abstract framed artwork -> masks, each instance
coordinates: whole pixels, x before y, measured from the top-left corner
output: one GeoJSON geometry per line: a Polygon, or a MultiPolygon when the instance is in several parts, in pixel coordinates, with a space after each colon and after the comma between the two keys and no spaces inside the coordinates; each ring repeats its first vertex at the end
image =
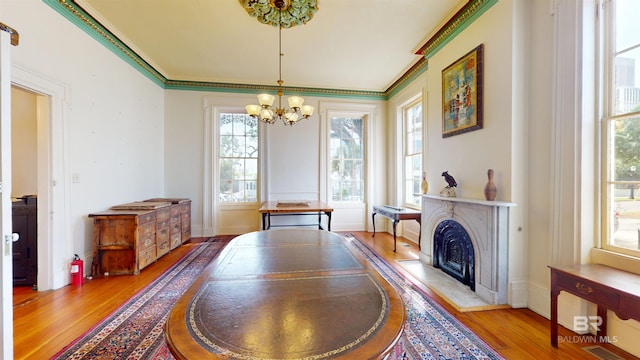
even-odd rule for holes
{"type": "Polygon", "coordinates": [[[483,44],[480,45],[453,63],[442,71],[442,87],[443,109],[442,137],[444,138],[479,129],[483,126],[482,98],[483,82],[483,44]]]}

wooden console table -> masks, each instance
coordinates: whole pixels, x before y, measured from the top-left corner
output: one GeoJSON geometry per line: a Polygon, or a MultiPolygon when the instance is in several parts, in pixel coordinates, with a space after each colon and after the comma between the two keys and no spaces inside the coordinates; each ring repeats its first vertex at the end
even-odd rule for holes
{"type": "Polygon", "coordinates": [[[597,339],[606,339],[607,331],[607,310],[612,310],[619,318],[624,320],[631,319],[640,320],[640,275],[635,274],[598,264],[586,264],[573,266],[548,266],[551,270],[551,319],[550,323],[551,343],[553,347],[558,347],[558,332],[557,328],[558,314],[557,308],[558,302],[558,296],[561,291],[565,291],[597,305],[597,314],[601,319],[597,334],[597,339]]]}
{"type": "MultiPolygon", "coordinates": [[[[393,221],[393,230],[394,246],[393,251],[396,252],[396,228],[399,221],[404,220],[416,220],[421,226],[421,211],[410,209],[397,207],[393,207],[386,205],[381,206],[373,206],[372,218],[373,230],[373,236],[375,236],[375,215],[379,214],[393,221]]],[[[419,231],[419,242],[418,240],[419,249],[421,249],[421,231],[419,231]]]]}
{"type": "Polygon", "coordinates": [[[321,217],[323,213],[327,216],[328,221],[327,223],[328,231],[331,231],[331,217],[333,209],[326,204],[320,201],[303,201],[299,203],[290,202],[267,201],[269,202],[263,202],[259,210],[262,216],[262,229],[266,230],[272,227],[297,226],[318,226],[318,230],[323,230],[321,223],[321,217]],[[318,223],[308,224],[274,225],[271,224],[271,216],[303,216],[305,215],[318,215],[318,223]]]}

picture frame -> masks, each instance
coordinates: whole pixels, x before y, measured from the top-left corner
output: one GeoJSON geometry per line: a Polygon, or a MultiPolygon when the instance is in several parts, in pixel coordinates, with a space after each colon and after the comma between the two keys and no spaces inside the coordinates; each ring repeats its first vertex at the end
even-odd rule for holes
{"type": "Polygon", "coordinates": [[[483,95],[483,44],[481,44],[457,60],[442,71],[442,92],[443,108],[442,137],[445,138],[483,128],[483,95]]]}

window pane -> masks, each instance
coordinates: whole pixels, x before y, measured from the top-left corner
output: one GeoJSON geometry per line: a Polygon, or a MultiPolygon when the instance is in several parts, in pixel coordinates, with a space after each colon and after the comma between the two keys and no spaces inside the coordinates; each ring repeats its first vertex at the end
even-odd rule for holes
{"type": "Polygon", "coordinates": [[[221,114],[220,119],[220,135],[232,135],[233,131],[233,114],[221,114]]]}
{"type": "Polygon", "coordinates": [[[245,162],[245,179],[250,180],[257,180],[258,178],[258,163],[257,159],[246,159],[245,162]]]}
{"type": "Polygon", "coordinates": [[[233,192],[233,182],[232,184],[233,177],[232,160],[221,159],[219,162],[219,182],[220,190],[219,188],[220,198],[223,201],[228,201],[231,199],[233,192]]]}
{"type": "Polygon", "coordinates": [[[603,3],[605,26],[604,30],[603,49],[613,49],[602,63],[607,66],[602,72],[611,75],[608,85],[602,88],[602,94],[608,99],[604,103],[608,105],[604,113],[610,117],[604,117],[602,129],[606,134],[606,144],[604,166],[607,182],[603,186],[603,196],[606,200],[602,220],[604,231],[603,247],[609,250],[635,256],[640,256],[640,207],[636,202],[639,181],[640,163],[640,117],[631,114],[640,111],[640,23],[637,19],[640,8],[640,0],[613,0],[603,3]]]}
{"type": "Polygon", "coordinates": [[[256,136],[249,136],[245,138],[246,140],[246,155],[249,157],[253,158],[257,158],[258,154],[258,137],[256,136]]]}
{"type": "Polygon", "coordinates": [[[350,132],[349,136],[352,138],[357,139],[362,139],[363,127],[363,119],[357,118],[353,118],[355,119],[346,119],[346,123],[350,125],[348,129],[351,130],[348,132],[350,132]]]}
{"type": "Polygon", "coordinates": [[[413,157],[405,157],[404,162],[403,171],[404,175],[403,177],[405,181],[411,181],[413,172],[413,166],[412,168],[413,161],[413,157]]]}
{"type": "Polygon", "coordinates": [[[402,199],[404,205],[409,205],[416,207],[420,207],[420,188],[422,177],[422,106],[421,99],[415,101],[403,109],[402,113],[404,117],[403,121],[404,125],[403,129],[404,133],[403,138],[404,145],[403,178],[402,199]]]}
{"type": "Polygon", "coordinates": [[[610,244],[616,246],[628,249],[640,250],[640,202],[636,201],[637,195],[640,167],[640,116],[612,121],[611,131],[613,147],[612,151],[614,168],[612,176],[613,180],[608,192],[612,200],[608,216],[609,224],[614,224],[609,229],[610,244]]]}
{"type": "Polygon", "coordinates": [[[412,132],[410,132],[406,134],[406,151],[407,155],[414,154],[416,151],[416,134],[412,132]]]}
{"type": "Polygon", "coordinates": [[[220,142],[220,157],[232,157],[233,155],[233,137],[231,136],[222,135],[221,134],[219,144],[220,142]]]}
{"type": "Polygon", "coordinates": [[[615,28],[616,40],[616,52],[618,52],[638,44],[638,34],[640,34],[640,23],[637,18],[640,13],[640,1],[636,0],[616,0],[615,28]]]}
{"type": "Polygon", "coordinates": [[[615,61],[615,103],[614,114],[621,114],[636,111],[640,111],[640,71],[636,71],[640,69],[640,47],[636,49],[622,53],[616,56],[615,61]]]}
{"type": "Polygon", "coordinates": [[[631,118],[615,120],[612,127],[613,141],[614,146],[612,152],[614,159],[615,168],[613,177],[614,181],[633,181],[637,180],[637,171],[640,170],[640,117],[633,117],[631,118]]]}
{"type": "Polygon", "coordinates": [[[363,147],[362,140],[358,138],[359,139],[353,139],[352,142],[352,156],[353,158],[357,158],[359,159],[363,157],[363,147]]]}
{"type": "Polygon", "coordinates": [[[638,187],[634,184],[624,184],[622,185],[611,185],[611,191],[613,194],[613,203],[609,215],[609,224],[613,224],[609,227],[610,245],[619,247],[630,250],[640,250],[640,201],[638,201],[638,187]]]}
{"type": "Polygon", "coordinates": [[[245,135],[245,123],[243,117],[236,114],[233,118],[233,134],[238,136],[245,135]]]}
{"type": "Polygon", "coordinates": [[[219,182],[219,201],[224,203],[257,202],[258,174],[258,123],[252,118],[245,114],[233,114],[225,113],[220,115],[218,172],[219,182]]]}
{"type": "Polygon", "coordinates": [[[330,119],[330,130],[329,153],[331,158],[330,167],[330,182],[332,198],[333,201],[363,201],[364,197],[363,187],[364,179],[364,168],[363,164],[364,146],[362,137],[363,131],[363,120],[358,118],[348,118],[334,117],[330,119]]]}
{"type": "Polygon", "coordinates": [[[420,131],[410,132],[406,134],[406,142],[407,150],[406,148],[407,155],[418,154],[416,153],[421,153],[422,149],[422,134],[421,129],[416,129],[420,131]]]}
{"type": "Polygon", "coordinates": [[[243,158],[246,157],[246,152],[245,137],[243,136],[234,136],[234,142],[233,157],[243,158]]]}

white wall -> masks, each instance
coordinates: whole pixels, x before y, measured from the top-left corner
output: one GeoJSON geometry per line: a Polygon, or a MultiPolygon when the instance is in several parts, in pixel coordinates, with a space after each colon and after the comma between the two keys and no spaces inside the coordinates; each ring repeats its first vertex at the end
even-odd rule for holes
{"type": "Polygon", "coordinates": [[[12,138],[12,197],[37,194],[37,173],[36,104],[36,96],[32,93],[18,88],[12,87],[12,138]]]}
{"type": "Polygon", "coordinates": [[[54,120],[62,126],[61,132],[50,139],[51,143],[65,143],[61,147],[64,153],[52,153],[50,174],[54,174],[51,183],[55,189],[66,189],[65,198],[55,200],[66,203],[62,210],[54,213],[53,218],[67,217],[66,225],[49,234],[48,244],[54,255],[47,253],[50,269],[40,269],[41,273],[54,273],[53,288],[69,283],[68,264],[74,253],[80,254],[89,268],[93,249],[92,224],[87,215],[92,212],[102,211],[115,204],[164,195],[164,111],[163,90],[40,0],[0,1],[1,20],[16,29],[20,35],[20,44],[12,49],[12,64],[33,80],[29,86],[46,88],[45,84],[56,84],[63,89],[63,96],[52,106],[63,109],[54,120]],[[77,182],[71,183],[72,174],[76,176],[77,182]]]}
{"type": "MultiPolygon", "coordinates": [[[[515,307],[527,307],[527,265],[526,248],[527,244],[526,225],[527,196],[512,189],[522,189],[524,182],[531,174],[522,175],[522,169],[526,143],[512,140],[523,138],[528,119],[523,114],[525,110],[518,100],[523,96],[523,90],[515,86],[524,80],[524,75],[514,68],[521,63],[514,61],[515,46],[520,43],[516,40],[513,19],[520,10],[511,2],[502,1],[495,5],[436,53],[428,59],[428,69],[425,75],[420,77],[391,100],[390,113],[407,97],[425,87],[425,139],[423,151],[423,160],[429,186],[429,193],[438,194],[447,184],[441,175],[445,171],[454,176],[458,184],[457,197],[475,199],[484,199],[483,189],[487,181],[487,169],[495,169],[494,179],[498,191],[496,200],[518,203],[516,207],[510,208],[509,238],[509,268],[510,304],[515,307]],[[442,70],[481,44],[484,46],[483,119],[483,128],[446,138],[442,138],[442,70]]],[[[389,166],[397,166],[392,162],[389,166]]]]}
{"type": "Polygon", "coordinates": [[[529,42],[531,49],[528,60],[529,110],[527,172],[529,176],[527,184],[528,210],[528,226],[526,230],[530,240],[527,249],[528,262],[529,308],[548,317],[550,313],[549,282],[550,275],[546,267],[550,261],[551,235],[550,218],[552,195],[552,157],[553,159],[551,136],[553,125],[552,111],[553,57],[553,18],[547,1],[533,1],[530,7],[529,23],[535,30],[529,32],[529,42]]]}
{"type": "MultiPolygon", "coordinates": [[[[212,138],[215,111],[244,111],[244,105],[257,102],[255,95],[192,91],[168,90],[165,94],[166,116],[166,141],[165,156],[167,196],[186,196],[192,198],[192,218],[194,235],[237,234],[260,229],[260,219],[256,206],[216,205],[215,196],[213,146],[216,140],[212,138]]],[[[326,184],[322,170],[322,158],[326,156],[321,139],[321,123],[328,120],[319,112],[322,107],[359,110],[362,106],[374,106],[378,111],[374,114],[370,141],[371,161],[368,167],[373,170],[369,177],[373,188],[367,202],[381,202],[385,189],[379,185],[385,163],[384,150],[386,146],[384,125],[386,121],[384,112],[386,108],[382,101],[349,101],[305,96],[305,104],[315,105],[316,111],[313,116],[291,127],[279,123],[271,125],[260,125],[262,170],[260,201],[275,200],[306,199],[327,201],[326,184]]],[[[332,230],[339,229],[342,221],[346,221],[350,215],[347,210],[337,208],[333,215],[332,230]]],[[[368,212],[360,217],[361,229],[367,228],[368,212]]]]}
{"type": "MultiPolygon", "coordinates": [[[[594,143],[589,98],[582,94],[583,89],[593,85],[580,78],[590,70],[580,62],[582,46],[588,51],[594,45],[582,43],[580,17],[586,14],[589,18],[590,2],[569,0],[550,3],[544,0],[500,1],[430,59],[426,79],[420,78],[390,101],[390,119],[405,94],[426,84],[426,134],[424,163],[431,192],[436,193],[446,185],[440,176],[441,171],[449,170],[458,180],[458,197],[483,199],[482,189],[486,181],[486,169],[493,168],[496,172],[498,200],[515,202],[518,206],[511,208],[509,258],[510,305],[529,308],[545,317],[549,317],[549,264],[589,261],[584,250],[595,246],[592,222],[594,205],[593,154],[589,149],[594,143]],[[441,136],[441,70],[480,43],[484,43],[484,129],[444,139],[441,136]]],[[[640,354],[637,340],[640,330],[636,321],[621,321],[609,313],[609,335],[618,337],[616,345],[635,355],[640,354]]],[[[566,326],[571,327],[570,317],[577,312],[595,315],[593,307],[569,295],[561,294],[559,301],[560,321],[566,326]]],[[[397,165],[390,159],[390,169],[397,165]]],[[[388,137],[393,143],[394,134],[388,137]]]]}

